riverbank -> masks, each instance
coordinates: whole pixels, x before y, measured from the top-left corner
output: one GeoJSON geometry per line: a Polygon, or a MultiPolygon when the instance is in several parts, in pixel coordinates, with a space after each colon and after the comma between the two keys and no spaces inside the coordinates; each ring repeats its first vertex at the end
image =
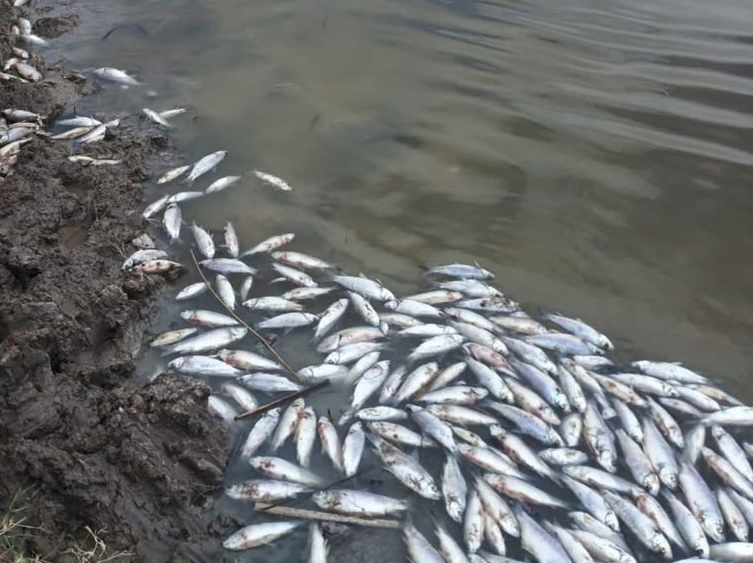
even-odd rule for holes
{"type": "MultiPolygon", "coordinates": [[[[23,146],[13,174],[0,181],[0,460],[0,511],[6,513],[12,500],[22,507],[24,551],[47,560],[61,560],[71,547],[86,538],[86,528],[99,532],[109,553],[128,552],[130,561],[162,561],[204,558],[218,547],[200,516],[211,494],[221,484],[225,439],[220,425],[210,419],[205,405],[209,389],[195,380],[164,376],[144,388],[133,383],[135,357],[165,281],[157,277],[139,277],[121,272],[122,257],[136,250],[129,242],[149,229],[140,212],[148,160],[168,141],[157,129],[141,130],[135,117],[131,126],[110,130],[106,138],[85,151],[99,158],[123,158],[122,165],[86,167],[66,159],[77,150],[72,145],[38,136],[23,146]]],[[[45,77],[37,83],[2,82],[0,107],[33,111],[47,116],[45,127],[82,96],[95,91],[97,86],[72,69],[46,66],[36,55],[33,60],[45,77]]],[[[0,54],[4,62],[11,56],[10,29],[17,14],[26,13],[33,25],[37,15],[25,8],[15,10],[4,0],[0,12],[0,54]]],[[[49,17],[35,32],[50,37],[76,20],[74,13],[63,22],[49,17]]]]}

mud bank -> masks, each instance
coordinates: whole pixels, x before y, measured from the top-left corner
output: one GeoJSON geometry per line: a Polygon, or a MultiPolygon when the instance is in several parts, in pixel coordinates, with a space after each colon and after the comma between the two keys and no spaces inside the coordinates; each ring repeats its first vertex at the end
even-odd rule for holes
{"type": "MultiPolygon", "coordinates": [[[[120,271],[123,256],[136,250],[129,242],[148,228],[140,216],[146,160],[167,142],[160,134],[133,134],[120,131],[93,145],[86,153],[107,158],[124,158],[124,165],[86,168],[65,158],[75,151],[70,145],[37,137],[23,148],[14,174],[0,182],[0,510],[7,510],[11,498],[22,491],[25,525],[39,527],[28,534],[26,549],[49,560],[65,560],[64,551],[80,539],[86,526],[101,531],[111,553],[122,550],[135,554],[128,561],[204,560],[216,554],[218,543],[200,517],[209,497],[219,485],[225,460],[223,428],[206,413],[207,387],[193,380],[164,376],[144,388],[133,384],[134,359],[164,280],[127,275],[120,271]]],[[[0,108],[21,108],[53,117],[96,86],[65,68],[47,68],[35,58],[46,79],[36,84],[0,83],[0,108]]],[[[10,55],[9,33],[15,10],[4,0],[0,2],[0,54],[3,61],[10,55]]],[[[52,36],[75,20],[75,15],[62,23],[48,17],[36,32],[52,36]]],[[[27,15],[34,22],[42,14],[27,15]]]]}

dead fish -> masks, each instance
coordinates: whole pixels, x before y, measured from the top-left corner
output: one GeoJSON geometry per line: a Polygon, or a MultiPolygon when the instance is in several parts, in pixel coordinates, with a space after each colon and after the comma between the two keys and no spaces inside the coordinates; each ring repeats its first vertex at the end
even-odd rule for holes
{"type": "Polygon", "coordinates": [[[68,127],[73,127],[92,128],[102,124],[102,122],[92,117],[80,116],[74,116],[76,117],[64,119],[56,121],[56,125],[60,125],[68,127]]]}
{"type": "Polygon", "coordinates": [[[150,343],[150,347],[159,347],[168,346],[186,338],[198,332],[199,328],[187,328],[185,329],[178,329],[165,332],[154,338],[150,343]]]}
{"type": "Polygon", "coordinates": [[[200,261],[199,264],[207,269],[224,274],[237,274],[254,275],[258,273],[257,271],[238,259],[232,258],[213,258],[200,261]]]}
{"type": "Polygon", "coordinates": [[[207,284],[204,281],[191,284],[182,289],[175,297],[176,301],[180,301],[192,299],[206,292],[208,288],[207,284]]]}
{"type": "Polygon", "coordinates": [[[426,563],[445,563],[444,558],[410,522],[406,522],[403,526],[403,534],[409,556],[411,561],[426,563]]]}
{"type": "Polygon", "coordinates": [[[258,170],[254,170],[253,174],[263,182],[282,191],[292,191],[292,187],[286,182],[282,179],[273,175],[258,170]]]}
{"type": "Polygon", "coordinates": [[[302,494],[310,492],[312,490],[309,486],[282,481],[270,480],[250,480],[227,487],[225,490],[226,495],[232,499],[256,502],[273,502],[281,500],[294,498],[302,494]]]}
{"type": "Polygon", "coordinates": [[[33,82],[37,82],[43,78],[42,73],[33,66],[27,63],[17,62],[14,67],[17,73],[22,77],[33,82]]]}
{"type": "Polygon", "coordinates": [[[182,223],[182,213],[180,207],[174,203],[169,203],[163,215],[163,223],[172,243],[173,241],[179,240],[182,223]]]}
{"type": "Polygon", "coordinates": [[[245,256],[260,253],[269,253],[274,250],[290,243],[295,237],[295,233],[287,233],[280,235],[276,235],[265,240],[258,244],[250,250],[244,252],[241,256],[245,256]]]}
{"type": "Polygon", "coordinates": [[[193,164],[192,168],[188,176],[184,181],[184,183],[192,183],[199,177],[216,168],[217,165],[222,162],[227,155],[227,151],[221,150],[209,154],[203,157],[193,164]]]}
{"type": "Polygon", "coordinates": [[[337,430],[328,417],[324,415],[319,418],[317,425],[317,432],[324,452],[338,471],[344,473],[342,450],[337,430]]]}
{"type": "Polygon", "coordinates": [[[93,72],[97,77],[121,84],[131,86],[141,85],[141,83],[125,71],[109,67],[103,67],[94,70],[93,72]]]}
{"type": "Polygon", "coordinates": [[[292,532],[296,528],[303,522],[269,522],[271,523],[252,524],[242,528],[223,541],[223,548],[230,550],[237,551],[249,549],[266,545],[292,532]]]}
{"type": "Polygon", "coordinates": [[[439,489],[430,474],[415,460],[387,442],[373,435],[368,435],[369,439],[373,444],[386,469],[408,488],[425,498],[438,501],[441,497],[439,489]]]}
{"type": "Polygon", "coordinates": [[[147,108],[143,108],[142,113],[151,120],[158,124],[163,126],[169,129],[171,126],[168,121],[157,112],[151,109],[147,108]]]}
{"type": "Polygon", "coordinates": [[[167,252],[155,249],[143,249],[135,252],[125,260],[121,268],[123,270],[129,270],[139,264],[149,260],[154,260],[167,257],[167,252]]]}
{"type": "Polygon", "coordinates": [[[157,181],[157,184],[162,184],[170,182],[176,179],[181,176],[190,169],[191,165],[184,165],[172,169],[163,174],[157,181]]]}
{"type": "Polygon", "coordinates": [[[328,557],[328,545],[322,533],[320,525],[316,523],[311,523],[309,527],[309,536],[307,550],[307,563],[327,563],[328,557]]]}
{"type": "Polygon", "coordinates": [[[148,205],[145,209],[142,214],[143,217],[148,219],[163,209],[164,209],[170,196],[166,195],[148,205]]]}
{"type": "Polygon", "coordinates": [[[232,423],[238,413],[230,404],[215,395],[212,395],[208,398],[207,403],[208,409],[211,414],[223,420],[228,425],[232,423]]]}
{"type": "Polygon", "coordinates": [[[182,114],[189,110],[187,108],[178,107],[180,108],[176,108],[159,112],[160,116],[165,119],[170,119],[177,116],[182,114]]]}
{"type": "Polygon", "coordinates": [[[216,193],[226,189],[238,182],[242,178],[239,176],[225,176],[211,183],[205,190],[204,194],[216,193]]]}
{"type": "Polygon", "coordinates": [[[240,327],[226,327],[211,330],[184,340],[176,344],[169,348],[169,353],[192,353],[196,354],[216,350],[227,346],[245,337],[248,332],[246,328],[240,327]]]}
{"type": "Polygon", "coordinates": [[[265,413],[259,418],[250,431],[241,449],[241,458],[248,459],[265,443],[270,439],[279,422],[281,412],[281,408],[273,408],[265,413]]]}
{"type": "Polygon", "coordinates": [[[482,280],[494,279],[494,275],[490,272],[476,265],[471,265],[456,263],[446,265],[431,268],[426,271],[426,275],[436,275],[463,279],[482,280]]]}
{"type": "Polygon", "coordinates": [[[405,511],[410,507],[409,501],[396,499],[382,495],[359,490],[347,489],[335,489],[316,492],[312,497],[313,502],[322,509],[341,514],[365,517],[381,517],[405,511]]]}
{"type": "Polygon", "coordinates": [[[232,286],[228,279],[223,274],[216,274],[215,283],[216,290],[223,304],[230,310],[234,310],[236,301],[235,294],[232,286]]]}
{"type": "Polygon", "coordinates": [[[189,323],[211,328],[218,327],[223,327],[234,326],[239,324],[238,320],[233,317],[224,314],[209,310],[200,310],[186,310],[181,312],[180,316],[189,323]]]}
{"type": "Polygon", "coordinates": [[[320,487],[324,484],[324,480],[320,477],[308,470],[293,464],[279,457],[261,456],[249,458],[249,464],[258,472],[274,479],[299,483],[315,487],[320,487]]]}
{"type": "Polygon", "coordinates": [[[149,260],[137,265],[133,269],[134,272],[145,274],[164,274],[169,272],[185,270],[184,266],[180,263],[168,260],[161,259],[157,260],[149,260]]]}

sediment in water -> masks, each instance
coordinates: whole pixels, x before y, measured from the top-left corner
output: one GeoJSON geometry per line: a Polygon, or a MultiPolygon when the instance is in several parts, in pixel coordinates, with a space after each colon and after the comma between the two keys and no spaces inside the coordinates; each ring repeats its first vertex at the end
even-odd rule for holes
{"type": "MultiPolygon", "coordinates": [[[[162,134],[112,131],[105,140],[91,146],[87,153],[107,158],[124,158],[120,166],[84,167],[65,158],[75,151],[69,144],[36,137],[23,148],[14,173],[0,183],[0,510],[7,510],[11,499],[21,492],[24,523],[29,526],[24,549],[54,561],[83,536],[86,525],[101,534],[110,552],[133,552],[132,561],[202,560],[216,555],[219,543],[200,516],[204,506],[221,481],[226,440],[221,426],[209,418],[205,403],[210,389],[193,379],[164,376],[143,388],[133,381],[136,354],[164,281],[155,277],[140,278],[120,271],[123,255],[136,250],[128,242],[148,228],[140,214],[147,160],[167,143],[162,134]]],[[[44,60],[33,58],[46,77],[35,84],[1,83],[0,108],[20,108],[53,117],[96,86],[65,68],[45,68],[44,60]]],[[[7,0],[0,0],[0,55],[3,61],[10,56],[9,31],[17,12],[7,0]]],[[[38,34],[56,34],[76,18],[70,16],[61,23],[47,17],[38,34]]]]}

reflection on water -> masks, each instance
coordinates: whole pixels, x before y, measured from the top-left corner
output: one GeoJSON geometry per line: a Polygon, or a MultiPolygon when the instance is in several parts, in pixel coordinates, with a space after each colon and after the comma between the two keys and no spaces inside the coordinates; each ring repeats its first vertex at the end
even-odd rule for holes
{"type": "Polygon", "coordinates": [[[456,2],[452,1],[282,0],[199,2],[192,0],[133,0],[111,4],[85,0],[77,4],[84,17],[80,34],[60,40],[58,48],[80,67],[110,65],[140,71],[148,88],[123,91],[111,87],[89,103],[101,108],[191,105],[197,118],[183,120],[174,133],[180,148],[193,158],[221,148],[231,152],[222,170],[231,173],[256,167],[284,177],[296,188],[291,195],[276,194],[248,179],[241,186],[187,207],[205,226],[219,228],[229,217],[247,245],[276,232],[296,231],[299,249],[378,277],[402,293],[418,286],[419,265],[455,259],[476,260],[497,273],[501,287],[525,302],[583,317],[613,337],[619,348],[641,356],[682,361],[725,380],[734,393],[753,401],[749,385],[753,307],[752,151],[753,41],[748,0],[701,1],[593,0],[456,2]],[[121,22],[138,22],[149,32],[149,39],[127,27],[100,41],[105,30],[121,22]],[[145,90],[154,90],[158,97],[145,101],[145,90]]]}

